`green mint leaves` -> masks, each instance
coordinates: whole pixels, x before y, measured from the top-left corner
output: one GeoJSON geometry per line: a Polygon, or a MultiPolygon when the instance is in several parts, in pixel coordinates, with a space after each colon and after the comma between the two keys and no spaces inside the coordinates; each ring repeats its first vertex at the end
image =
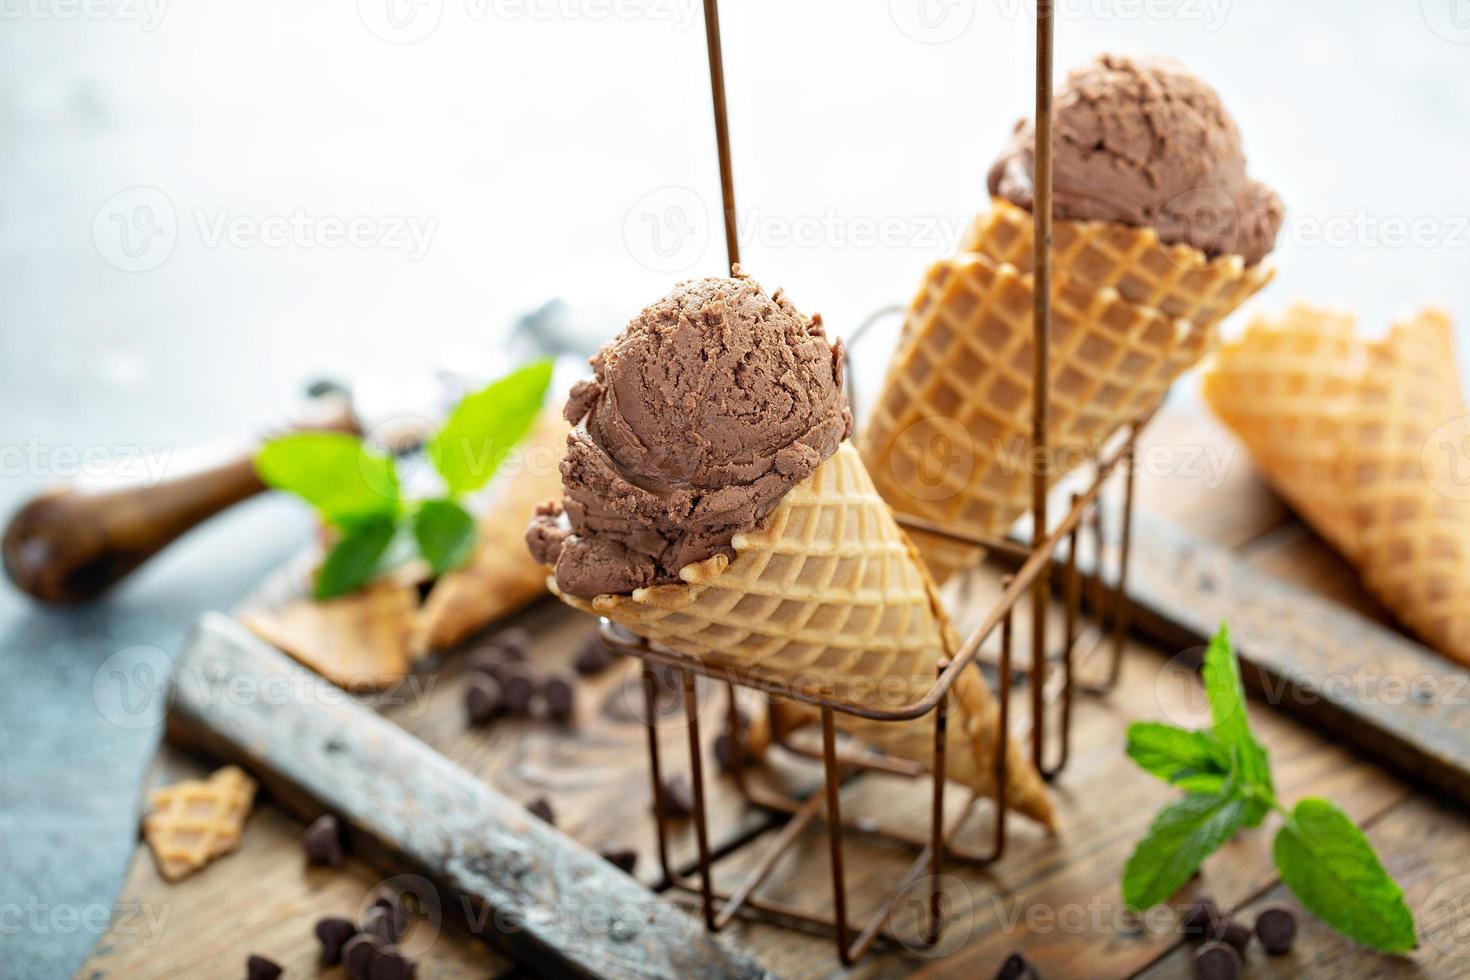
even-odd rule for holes
{"type": "Polygon", "coordinates": [[[460,401],[428,448],[428,454],[444,483],[444,496],[425,500],[407,500],[403,495],[393,458],[368,449],[357,436],[340,433],[310,432],[289,434],[269,441],[257,454],[254,465],[263,482],[304,499],[337,535],[318,572],[314,592],[317,599],[327,599],[353,592],[375,578],[401,549],[392,545],[406,531],[437,577],[465,563],[473,552],[477,531],[475,519],[460,503],[461,496],[483,488],[534,423],[550,384],[553,364],[548,358],[528,364],[460,401]]]}
{"type": "Polygon", "coordinates": [[[1366,836],[1337,806],[1320,798],[1304,798],[1296,804],[1274,841],[1273,854],[1283,881],[1308,909],[1336,930],[1362,944],[1386,952],[1408,952],[1417,947],[1415,923],[1398,884],[1386,873],[1366,836]]]}
{"type": "Polygon", "coordinates": [[[1210,730],[1193,731],[1155,722],[1134,723],[1127,732],[1127,754],[1145,771],[1185,790],[1187,794],[1162,810],[1125,865],[1122,886],[1124,901],[1141,910],[1168,900],[1199,868],[1203,861],[1243,828],[1259,826],[1273,809],[1286,818],[1274,842],[1274,855],[1280,877],[1307,909],[1333,928],[1360,943],[1384,952],[1405,952],[1416,947],[1415,921],[1399,887],[1383,868],[1365,835],[1340,809],[1323,799],[1305,798],[1287,813],[1277,801],[1267,749],[1251,733],[1239,665],[1224,623],[1204,655],[1203,679],[1213,721],[1210,730]]]}

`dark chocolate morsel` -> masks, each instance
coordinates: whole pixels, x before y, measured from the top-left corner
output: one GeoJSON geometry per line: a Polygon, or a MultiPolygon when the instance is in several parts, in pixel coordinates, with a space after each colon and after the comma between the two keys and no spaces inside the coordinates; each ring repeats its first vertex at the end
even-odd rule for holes
{"type": "Polygon", "coordinates": [[[273,961],[258,955],[252,955],[247,958],[247,980],[277,980],[283,974],[283,968],[273,961]]]}
{"type": "Polygon", "coordinates": [[[466,714],[470,724],[477,727],[484,725],[491,721],[501,710],[502,695],[501,686],[497,680],[488,675],[481,674],[472,678],[465,695],[466,714]]]}
{"type": "Polygon", "coordinates": [[[677,774],[664,781],[662,788],[663,815],[674,820],[690,816],[694,809],[692,791],[684,775],[677,774]]]}
{"type": "Polygon", "coordinates": [[[995,980],[1040,980],[1040,976],[1033,965],[1018,952],[1013,952],[1005,960],[995,976],[995,980]]]}
{"type": "Polygon", "coordinates": [[[322,966],[332,966],[341,962],[345,944],[358,933],[357,926],[348,919],[337,917],[327,917],[316,922],[314,932],[321,946],[321,954],[320,961],[322,966]]]}
{"type": "Polygon", "coordinates": [[[372,964],[370,976],[370,980],[411,980],[415,973],[415,965],[398,950],[390,947],[379,950],[372,964]]]}
{"type": "Polygon", "coordinates": [[[1184,934],[1192,938],[1204,938],[1209,935],[1214,923],[1222,918],[1215,901],[1208,897],[1202,897],[1197,901],[1183,908],[1182,925],[1184,934]]]}
{"type": "Polygon", "coordinates": [[[378,940],[365,934],[360,933],[349,940],[344,946],[342,952],[342,961],[345,966],[345,972],[349,980],[371,980],[371,972],[373,964],[379,954],[378,940]]]}
{"type": "Polygon", "coordinates": [[[527,805],[527,810],[545,822],[554,826],[556,821],[554,811],[549,801],[544,797],[540,797],[527,805]]]}
{"type": "Polygon", "coordinates": [[[554,675],[546,681],[543,690],[548,715],[555,721],[562,723],[570,721],[575,713],[575,691],[571,680],[566,675],[554,675]]]}
{"type": "Polygon", "coordinates": [[[601,857],[624,872],[631,874],[636,865],[638,855],[636,851],[631,849],[615,849],[601,852],[601,857]]]}
{"type": "Polygon", "coordinates": [[[1212,926],[1209,936],[1211,940],[1228,944],[1243,956],[1252,936],[1251,930],[1242,923],[1223,919],[1212,926]]]}
{"type": "Polygon", "coordinates": [[[1267,953],[1271,955],[1281,955],[1291,951],[1297,932],[1297,922],[1294,913],[1289,909],[1279,906],[1274,906],[1266,909],[1258,914],[1255,924],[1255,934],[1260,940],[1267,953]]]}
{"type": "Polygon", "coordinates": [[[1195,955],[1195,975],[1201,980],[1236,980],[1241,967],[1241,957],[1234,948],[1226,944],[1211,942],[1201,946],[1195,955]]]}
{"type": "Polygon", "coordinates": [[[501,684],[501,705],[506,712],[513,715],[523,715],[528,709],[535,694],[536,685],[529,671],[520,665],[507,665],[501,684]]]}
{"type": "Polygon", "coordinates": [[[309,862],[314,865],[337,868],[343,866],[345,859],[341,829],[336,817],[330,814],[323,814],[308,827],[303,836],[303,845],[309,862]]]}
{"type": "Polygon", "coordinates": [[[364,914],[362,922],[362,932],[381,940],[385,944],[395,943],[399,937],[395,914],[393,910],[382,905],[375,904],[364,914]]]}
{"type": "Polygon", "coordinates": [[[519,627],[510,627],[499,632],[490,638],[488,642],[488,649],[502,651],[508,659],[515,661],[523,661],[527,659],[532,645],[532,638],[528,631],[519,627]]]}

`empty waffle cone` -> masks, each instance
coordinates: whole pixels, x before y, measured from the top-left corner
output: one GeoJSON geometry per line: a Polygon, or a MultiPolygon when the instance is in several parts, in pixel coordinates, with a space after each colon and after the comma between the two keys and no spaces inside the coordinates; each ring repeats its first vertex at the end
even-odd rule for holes
{"type": "MultiPolygon", "coordinates": [[[[962,531],[997,533],[1030,510],[1034,467],[1044,462],[1053,481],[1090,459],[1120,427],[1156,409],[1176,377],[1203,357],[1214,336],[1213,328],[1126,301],[1113,287],[1088,288],[1058,269],[1052,303],[1049,356],[1050,390],[1047,461],[1033,459],[1032,426],[1033,289],[1031,276],[981,253],[968,253],[934,263],[908,312],[905,329],[879,399],[859,440],[861,451],[879,491],[895,508],[962,531]]],[[[941,581],[964,561],[964,549],[920,537],[919,547],[935,578],[941,581]]]]}
{"type": "Polygon", "coordinates": [[[187,780],[154,790],[150,795],[151,810],[142,823],[144,837],[154,855],[160,874],[171,883],[189,876],[216,858],[233,850],[238,844],[255,795],[256,785],[238,766],[225,766],[204,780],[187,780]]]}
{"type": "Polygon", "coordinates": [[[1277,321],[1256,320],[1238,342],[1223,347],[1206,377],[1205,395],[1212,408],[1239,435],[1266,476],[1292,505],[1357,567],[1366,586],[1408,626],[1445,655],[1470,666],[1470,463],[1466,450],[1470,419],[1456,371],[1450,321],[1444,312],[1429,309],[1399,323],[1380,341],[1364,342],[1348,316],[1298,305],[1277,321]]]}
{"type": "MultiPolygon", "coordinates": [[[[916,701],[935,681],[939,659],[955,655],[959,641],[912,546],[875,490],[856,450],[846,442],[808,478],[792,488],[760,526],[733,539],[734,558],[721,555],[682,569],[683,583],[638,589],[629,596],[601,595],[589,601],[562,594],[570,605],[609,619],[652,642],[747,676],[777,682],[854,706],[898,708],[916,701]]],[[[999,742],[999,710],[979,671],[966,671],[953,687],[947,749],[947,775],[981,793],[995,796],[994,766],[999,742]]],[[[933,715],[907,722],[866,721],[838,712],[838,725],[893,755],[930,766],[933,756],[933,715]]],[[[1051,826],[1052,809],[1038,774],[1012,741],[1007,759],[1008,806],[1051,826]]]]}

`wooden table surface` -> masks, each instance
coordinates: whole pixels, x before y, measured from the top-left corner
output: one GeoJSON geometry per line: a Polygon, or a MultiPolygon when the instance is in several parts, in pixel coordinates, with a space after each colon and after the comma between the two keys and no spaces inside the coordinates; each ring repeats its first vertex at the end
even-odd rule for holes
{"type": "MultiPolygon", "coordinates": [[[[1023,950],[1045,977],[1190,977],[1190,951],[1174,934],[1122,927],[1119,882],[1122,864],[1171,790],[1135,769],[1123,754],[1123,730],[1137,718],[1204,724],[1208,716],[1192,675],[1169,664],[1170,651],[1130,642],[1120,686],[1105,698],[1082,697],[1076,711],[1072,761],[1054,786],[1062,830],[1055,839],[1015,819],[1009,854],[988,870],[951,862],[945,886],[954,918],[937,952],[881,947],[850,971],[839,968],[830,940],[761,922],[738,922],[729,931],[778,976],[989,977],[1011,950],[1023,950]]],[[[288,976],[314,976],[316,951],[311,925],[324,914],[351,914],[383,878],[383,871],[352,863],[340,873],[305,868],[298,825],[263,798],[238,851],[179,885],[162,883],[146,850],[139,849],[119,905],[124,912],[79,975],[87,977],[239,977],[251,952],[285,964],[288,976]]],[[[463,718],[464,658],[451,656],[427,669],[380,708],[416,736],[516,799],[550,798],[560,828],[594,849],[635,848],[640,879],[658,886],[642,728],[637,722],[636,665],[623,661],[578,686],[577,724],[561,729],[542,721],[501,721],[486,729],[468,729],[463,718]]],[[[1454,917],[1470,893],[1464,858],[1470,845],[1467,814],[1263,704],[1251,704],[1251,722],[1272,753],[1279,793],[1285,801],[1311,794],[1333,798],[1363,825],[1416,912],[1423,942],[1415,955],[1401,958],[1378,956],[1339,938],[1306,915],[1294,954],[1270,960],[1253,947],[1247,977],[1447,977],[1470,975],[1470,934],[1454,917]]],[[[1161,451],[1140,474],[1139,507],[1232,549],[1264,573],[1306,584],[1354,608],[1383,615],[1359,590],[1350,569],[1296,521],[1264,487],[1224,433],[1196,415],[1174,414],[1157,419],[1145,441],[1161,451]]],[[[1269,827],[1242,835],[1211,859],[1184,895],[1207,893],[1250,920],[1255,909],[1278,902],[1296,906],[1273,872],[1269,827]]],[[[753,864],[780,829],[777,819],[744,805],[729,778],[713,776],[710,785],[717,879],[727,885],[753,864]]],[[[517,968],[450,924],[413,934],[423,978],[515,975],[517,968]]],[[[761,893],[818,909],[829,907],[830,887],[825,836],[812,828],[781,862],[761,893]]],[[[912,853],[856,834],[848,838],[849,895],[861,922],[912,861],[912,853]]],[[[843,813],[868,814],[882,824],[927,819],[927,791],[899,780],[868,775],[846,790],[843,813]]],[[[534,659],[547,667],[567,662],[592,629],[590,622],[548,601],[518,618],[536,637],[534,659]]],[[[162,751],[153,776],[163,781],[202,768],[172,748],[162,751]]],[[[682,728],[670,723],[663,731],[672,764],[682,764],[682,728]]],[[[984,834],[989,818],[982,806],[967,833],[984,834]]],[[[682,839],[677,859],[689,860],[693,841],[682,839]]]]}

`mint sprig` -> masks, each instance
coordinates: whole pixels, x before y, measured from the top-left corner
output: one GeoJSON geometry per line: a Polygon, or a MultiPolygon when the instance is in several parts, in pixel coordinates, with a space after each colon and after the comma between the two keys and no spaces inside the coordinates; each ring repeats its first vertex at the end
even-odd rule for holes
{"type": "Polygon", "coordinates": [[[1186,790],[1186,795],[1162,809],[1124,867],[1122,888],[1125,901],[1134,909],[1146,909],[1169,899],[1198,869],[1204,860],[1244,828],[1259,826],[1273,810],[1285,819],[1275,838],[1273,853],[1282,880],[1312,914],[1349,938],[1380,951],[1398,953],[1416,948],[1414,918],[1397,883],[1387,874],[1365,835],[1340,809],[1324,799],[1306,798],[1288,812],[1277,800],[1267,749],[1251,733],[1238,663],[1227,626],[1223,623],[1204,655],[1203,678],[1213,720],[1210,730],[1194,731],[1152,721],[1130,725],[1126,752],[1147,772],[1186,790]]]}
{"type": "Polygon", "coordinates": [[[514,447],[531,430],[551,382],[552,362],[545,358],[522,367],[461,400],[427,449],[445,487],[442,496],[411,500],[404,497],[393,458],[367,448],[357,436],[341,433],[308,432],[285,435],[268,441],[255,456],[255,469],[266,485],[289,492],[306,501],[337,534],[317,574],[313,594],[325,600],[352,592],[374,579],[401,550],[394,541],[408,536],[438,577],[464,564],[473,553],[477,530],[475,520],[460,500],[489,482],[514,447]]]}

